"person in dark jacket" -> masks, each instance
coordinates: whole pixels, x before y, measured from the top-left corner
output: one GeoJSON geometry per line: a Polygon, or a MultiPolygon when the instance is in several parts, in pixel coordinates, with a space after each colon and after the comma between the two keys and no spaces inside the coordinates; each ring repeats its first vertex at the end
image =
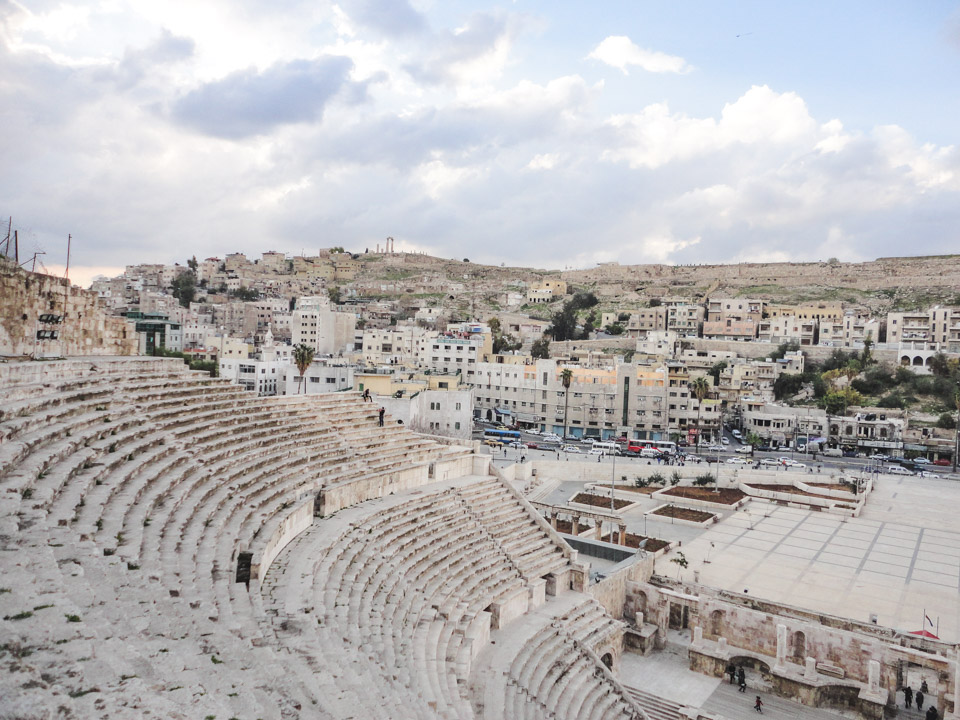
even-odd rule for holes
{"type": "Polygon", "coordinates": [[[912,707],[913,692],[911,687],[908,686],[903,689],[905,704],[906,709],[912,707]]]}
{"type": "Polygon", "coordinates": [[[918,690],[915,695],[915,701],[918,711],[921,711],[924,700],[924,695],[922,691],[918,690]]]}

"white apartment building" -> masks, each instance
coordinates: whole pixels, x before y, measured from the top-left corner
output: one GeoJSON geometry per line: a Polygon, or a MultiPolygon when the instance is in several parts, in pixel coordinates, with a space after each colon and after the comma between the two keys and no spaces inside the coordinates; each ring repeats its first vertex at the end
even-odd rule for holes
{"type": "Polygon", "coordinates": [[[356,315],[352,313],[339,312],[332,310],[328,299],[324,297],[305,297],[299,299],[291,319],[291,338],[293,346],[303,343],[314,348],[318,354],[331,355],[353,351],[356,322],[356,315]]]}
{"type": "Polygon", "coordinates": [[[337,362],[329,358],[314,359],[302,378],[297,368],[294,364],[286,364],[278,389],[278,394],[284,395],[307,394],[320,394],[348,390],[354,387],[354,366],[341,362],[337,362]]]}
{"type": "Polygon", "coordinates": [[[422,346],[437,336],[436,332],[426,330],[417,326],[400,326],[383,329],[364,329],[362,339],[362,358],[364,363],[374,366],[393,365],[411,365],[417,362],[422,346]]]}

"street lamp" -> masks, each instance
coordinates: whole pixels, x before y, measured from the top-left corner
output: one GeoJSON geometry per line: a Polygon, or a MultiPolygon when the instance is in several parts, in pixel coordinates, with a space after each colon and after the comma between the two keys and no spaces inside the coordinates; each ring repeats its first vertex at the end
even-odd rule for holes
{"type": "Polygon", "coordinates": [[[958,450],[960,450],[960,381],[958,381],[954,396],[955,404],[957,408],[957,420],[955,428],[955,445],[953,455],[952,471],[956,474],[958,465],[957,458],[958,450]]]}

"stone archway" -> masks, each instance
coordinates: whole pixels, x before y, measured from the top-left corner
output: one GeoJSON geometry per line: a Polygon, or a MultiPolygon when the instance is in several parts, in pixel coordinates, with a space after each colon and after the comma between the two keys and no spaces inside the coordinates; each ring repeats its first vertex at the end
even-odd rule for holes
{"type": "Polygon", "coordinates": [[[614,659],[612,653],[608,652],[602,655],[600,659],[604,666],[611,670],[613,670],[614,659]]]}
{"type": "Polygon", "coordinates": [[[917,356],[913,358],[912,365],[915,366],[923,366],[923,361],[922,357],[918,356],[917,356]]]}
{"type": "Polygon", "coordinates": [[[796,631],[793,635],[791,645],[792,653],[791,658],[803,665],[806,657],[806,643],[805,634],[801,631],[796,631]]]}
{"type": "Polygon", "coordinates": [[[722,635],[724,614],[722,610],[713,610],[709,617],[709,632],[711,636],[718,637],[722,635]]]}

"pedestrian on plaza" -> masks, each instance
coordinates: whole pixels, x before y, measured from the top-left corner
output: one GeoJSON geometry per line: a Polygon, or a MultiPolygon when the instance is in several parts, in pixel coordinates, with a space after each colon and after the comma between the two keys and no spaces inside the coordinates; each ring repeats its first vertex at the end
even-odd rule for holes
{"type": "Polygon", "coordinates": [[[746,682],[744,677],[740,677],[739,682],[739,692],[741,693],[745,693],[746,689],[746,682]]]}
{"type": "Polygon", "coordinates": [[[920,691],[924,693],[929,693],[929,691],[927,683],[925,679],[923,679],[921,683],[920,691]]]}
{"type": "Polygon", "coordinates": [[[906,709],[912,707],[913,692],[912,687],[908,686],[903,689],[905,704],[906,709]]]}
{"type": "Polygon", "coordinates": [[[726,669],[726,673],[728,674],[729,678],[729,683],[733,685],[736,677],[736,667],[731,663],[729,663],[726,669]]]}
{"type": "Polygon", "coordinates": [[[931,705],[928,710],[925,716],[926,720],[938,720],[939,716],[935,706],[931,705]]]}
{"type": "Polygon", "coordinates": [[[915,696],[915,700],[916,706],[918,711],[922,711],[922,707],[924,700],[924,694],[922,690],[918,690],[915,696]]]}
{"type": "Polygon", "coordinates": [[[757,695],[756,698],[754,707],[755,711],[762,714],[762,708],[763,704],[760,695],[757,695]]]}
{"type": "Polygon", "coordinates": [[[384,422],[385,409],[382,405],[378,411],[379,419],[379,426],[383,428],[384,422]]]}
{"type": "Polygon", "coordinates": [[[743,692],[746,685],[745,680],[745,671],[742,665],[737,670],[737,674],[738,682],[741,688],[741,692],[743,692]]]}
{"type": "Polygon", "coordinates": [[[526,460],[525,455],[521,455],[521,463],[525,463],[526,460]]]}

